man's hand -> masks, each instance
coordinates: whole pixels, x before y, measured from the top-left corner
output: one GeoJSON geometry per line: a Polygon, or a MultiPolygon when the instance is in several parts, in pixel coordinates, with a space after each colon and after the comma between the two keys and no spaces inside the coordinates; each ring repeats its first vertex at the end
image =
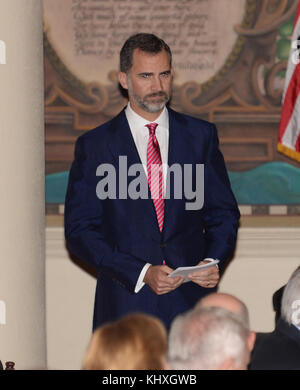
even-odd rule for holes
{"type": "MultiPolygon", "coordinates": [[[[219,280],[220,277],[218,268],[215,264],[214,266],[198,271],[197,271],[193,273],[188,276],[191,281],[197,284],[202,287],[207,288],[214,288],[217,284],[219,280]]],[[[208,261],[202,261],[197,265],[201,265],[209,263],[208,261]]]]}
{"type": "Polygon", "coordinates": [[[184,280],[183,276],[174,278],[167,276],[174,270],[169,267],[165,265],[159,266],[150,266],[146,273],[144,278],[144,282],[152,289],[152,291],[158,295],[162,295],[170,292],[174,290],[180,286],[184,280]]]}

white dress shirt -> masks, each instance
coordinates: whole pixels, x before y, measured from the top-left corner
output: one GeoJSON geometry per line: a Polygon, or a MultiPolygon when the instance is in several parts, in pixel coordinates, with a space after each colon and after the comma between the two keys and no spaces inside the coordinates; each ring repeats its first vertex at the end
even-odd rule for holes
{"type": "MultiPolygon", "coordinates": [[[[145,125],[152,123],[157,123],[155,134],[159,144],[163,168],[163,172],[164,194],[166,190],[166,183],[168,163],[169,128],[169,119],[168,110],[165,108],[156,120],[151,122],[138,115],[131,107],[129,102],[125,110],[126,117],[141,161],[143,165],[146,176],[148,177],[147,168],[147,148],[149,137],[149,130],[145,125]]],[[[138,279],[135,289],[135,293],[138,293],[145,284],[143,281],[148,268],[153,264],[147,263],[143,268],[138,279]]],[[[206,261],[213,261],[214,259],[205,258],[206,261]]]]}
{"type": "MultiPolygon", "coordinates": [[[[143,165],[146,176],[148,177],[147,166],[147,148],[149,137],[149,129],[145,126],[153,122],[159,124],[156,128],[155,134],[159,144],[163,168],[163,175],[164,193],[166,189],[167,166],[168,160],[169,129],[169,122],[168,111],[166,107],[155,121],[151,122],[145,119],[132,110],[129,102],[125,110],[126,117],[141,161],[143,165]]],[[[141,288],[146,284],[143,281],[145,275],[148,269],[152,264],[148,262],[143,268],[138,279],[135,289],[135,293],[139,292],[141,288]]]]}
{"type": "Polygon", "coordinates": [[[149,137],[149,130],[145,125],[152,123],[157,123],[158,125],[156,128],[155,134],[159,144],[163,168],[163,176],[164,192],[166,189],[167,167],[168,159],[169,131],[169,118],[168,111],[165,106],[163,111],[155,121],[151,122],[139,116],[131,107],[129,102],[125,110],[125,112],[129,125],[132,135],[147,177],[148,177],[147,166],[147,148],[149,137]]]}

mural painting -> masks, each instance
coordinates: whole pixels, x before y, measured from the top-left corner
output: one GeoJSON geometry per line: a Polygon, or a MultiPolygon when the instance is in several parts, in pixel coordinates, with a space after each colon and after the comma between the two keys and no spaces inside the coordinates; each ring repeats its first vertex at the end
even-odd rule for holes
{"type": "Polygon", "coordinates": [[[127,103],[126,98],[121,94],[117,80],[119,51],[126,38],[136,32],[152,32],[161,37],[170,45],[174,56],[175,79],[171,107],[178,111],[215,122],[218,128],[221,149],[224,155],[233,190],[240,205],[250,205],[252,214],[268,214],[268,205],[284,205],[286,214],[300,216],[300,164],[277,152],[278,130],[281,112],[281,99],[297,2],[288,0],[86,0],[44,0],[46,164],[46,191],[47,213],[62,213],[68,173],[73,158],[74,144],[78,136],[115,116],[127,103]]]}

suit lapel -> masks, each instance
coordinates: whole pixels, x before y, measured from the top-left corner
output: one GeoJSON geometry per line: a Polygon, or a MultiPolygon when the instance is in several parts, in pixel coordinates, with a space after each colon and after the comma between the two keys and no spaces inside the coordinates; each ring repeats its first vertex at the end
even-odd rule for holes
{"type": "MultiPolygon", "coordinates": [[[[173,180],[167,180],[167,191],[170,195],[169,199],[165,199],[164,223],[162,232],[163,236],[160,233],[157,221],[156,213],[153,202],[151,198],[145,199],[138,199],[134,202],[137,215],[145,215],[145,223],[149,224],[149,230],[152,236],[155,241],[166,240],[170,237],[178,221],[178,214],[183,207],[184,199],[174,199],[174,185],[173,180]]],[[[126,118],[124,109],[118,116],[113,119],[110,128],[111,134],[108,146],[114,158],[117,167],[119,164],[119,156],[127,156],[127,169],[132,165],[137,163],[142,164],[126,118]]],[[[190,162],[191,142],[185,130],[187,123],[183,116],[168,108],[169,114],[169,135],[168,158],[168,166],[170,167],[174,164],[179,164],[183,170],[184,164],[190,162]]],[[[143,172],[143,179],[148,183],[145,173],[143,172]]]]}
{"type": "Polygon", "coordinates": [[[118,166],[119,162],[119,156],[127,156],[127,163],[128,167],[133,164],[141,163],[141,161],[133,138],[125,114],[125,109],[119,115],[112,120],[110,128],[110,135],[108,146],[112,153],[118,166]]]}
{"type": "MultiPolygon", "coordinates": [[[[179,164],[182,170],[182,180],[183,178],[183,168],[184,164],[189,162],[191,149],[190,140],[185,130],[187,126],[186,120],[183,116],[168,108],[169,114],[169,137],[168,160],[168,167],[171,168],[173,164],[179,164]]],[[[165,201],[165,211],[163,231],[163,237],[166,241],[171,235],[179,221],[178,217],[178,213],[182,210],[184,201],[183,186],[181,187],[182,195],[181,199],[174,199],[174,180],[169,180],[169,176],[167,179],[167,193],[169,196],[165,201]]]]}
{"type": "MultiPolygon", "coordinates": [[[[113,119],[110,129],[111,134],[108,145],[109,148],[114,157],[115,163],[118,168],[119,164],[119,156],[127,156],[127,173],[129,168],[129,167],[135,164],[142,164],[133,138],[129,126],[124,109],[118,116],[113,119]]],[[[148,199],[139,199],[135,200],[135,208],[137,216],[144,215],[145,223],[149,224],[149,231],[155,241],[160,241],[160,232],[157,221],[154,205],[152,200],[149,196],[148,199]]],[[[143,169],[141,179],[147,183],[148,192],[149,190],[147,177],[145,174],[143,169]]],[[[128,185],[131,178],[128,177],[128,185]]]]}

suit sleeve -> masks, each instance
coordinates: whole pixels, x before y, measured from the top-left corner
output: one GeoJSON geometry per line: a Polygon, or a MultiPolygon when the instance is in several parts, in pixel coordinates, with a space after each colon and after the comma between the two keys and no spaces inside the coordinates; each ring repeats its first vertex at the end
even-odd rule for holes
{"type": "Polygon", "coordinates": [[[128,254],[123,253],[118,250],[117,246],[112,243],[104,232],[104,225],[105,221],[104,214],[104,205],[105,201],[99,199],[96,194],[97,179],[96,172],[99,161],[88,153],[84,137],[79,137],[75,146],[75,158],[70,171],[69,179],[65,204],[65,235],[68,249],[80,259],[99,271],[103,272],[120,285],[133,293],[140,274],[147,262],[128,254]]]}
{"type": "Polygon", "coordinates": [[[206,257],[220,260],[219,266],[222,271],[226,261],[234,250],[236,242],[238,226],[240,215],[236,200],[232,192],[223,156],[219,149],[219,144],[216,127],[212,124],[211,138],[208,147],[208,153],[206,162],[204,168],[204,205],[203,212],[206,244],[206,257]]]}

